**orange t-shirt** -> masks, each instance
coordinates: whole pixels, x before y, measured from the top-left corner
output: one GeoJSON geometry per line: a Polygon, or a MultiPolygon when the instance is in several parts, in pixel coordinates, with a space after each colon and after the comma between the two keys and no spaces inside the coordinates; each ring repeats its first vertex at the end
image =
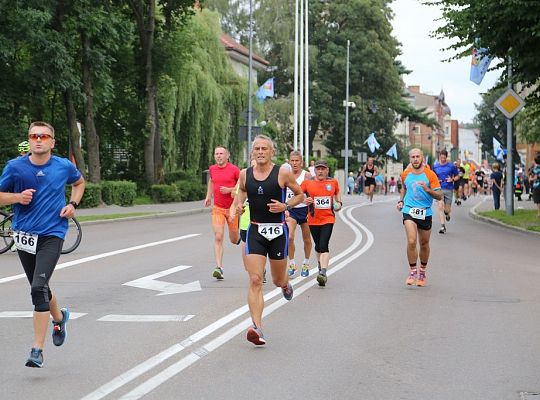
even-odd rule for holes
{"type": "Polygon", "coordinates": [[[308,212],[308,225],[323,225],[335,222],[335,214],[333,209],[334,199],[334,195],[339,194],[339,185],[336,179],[330,178],[323,181],[317,179],[313,180],[304,180],[301,185],[301,189],[305,193],[307,197],[311,197],[315,200],[313,204],[309,205],[308,212]]]}

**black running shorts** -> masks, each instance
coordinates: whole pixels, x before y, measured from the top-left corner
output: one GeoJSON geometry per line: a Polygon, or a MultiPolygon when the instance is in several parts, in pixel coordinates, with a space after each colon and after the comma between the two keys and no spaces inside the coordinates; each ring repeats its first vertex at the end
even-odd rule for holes
{"type": "Polygon", "coordinates": [[[277,237],[272,240],[268,240],[259,233],[257,225],[253,223],[251,223],[248,228],[246,235],[246,255],[255,254],[266,256],[273,260],[279,260],[286,259],[288,255],[288,227],[284,222],[283,227],[283,234],[277,237]]]}
{"type": "Polygon", "coordinates": [[[403,224],[405,220],[410,220],[416,223],[417,227],[422,230],[431,230],[432,228],[432,216],[426,216],[424,220],[418,219],[413,218],[410,214],[403,213],[403,224]]]}

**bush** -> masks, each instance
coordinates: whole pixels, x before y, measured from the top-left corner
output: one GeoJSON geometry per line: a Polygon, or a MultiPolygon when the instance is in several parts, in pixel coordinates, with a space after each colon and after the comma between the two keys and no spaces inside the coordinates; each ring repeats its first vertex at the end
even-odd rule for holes
{"type": "MultiPolygon", "coordinates": [[[[97,184],[86,182],[85,186],[85,190],[82,199],[80,203],[80,208],[89,208],[98,207],[101,203],[101,185],[97,184]]],[[[66,205],[70,201],[71,193],[71,186],[67,186],[65,191],[66,195],[66,205]]]]}
{"type": "Polygon", "coordinates": [[[102,198],[105,203],[109,205],[114,204],[122,206],[129,206],[133,205],[134,200],[136,196],[136,185],[134,182],[126,181],[101,181],[102,198]]]}
{"type": "Polygon", "coordinates": [[[199,182],[198,180],[191,179],[187,180],[177,181],[175,184],[178,189],[181,199],[181,201],[192,201],[201,200],[205,198],[207,189],[206,186],[199,182]]]}
{"type": "Polygon", "coordinates": [[[154,202],[158,203],[177,202],[182,200],[181,195],[178,188],[174,183],[170,185],[151,185],[151,195],[154,202]]]}
{"type": "Polygon", "coordinates": [[[334,175],[338,165],[338,161],[336,158],[332,157],[328,157],[326,158],[329,168],[329,176],[335,177],[334,176],[334,175]]]}
{"type": "Polygon", "coordinates": [[[169,172],[164,174],[164,180],[165,184],[169,185],[174,183],[178,181],[182,181],[191,179],[196,177],[196,174],[194,172],[190,171],[180,170],[176,170],[178,171],[169,172]]]}

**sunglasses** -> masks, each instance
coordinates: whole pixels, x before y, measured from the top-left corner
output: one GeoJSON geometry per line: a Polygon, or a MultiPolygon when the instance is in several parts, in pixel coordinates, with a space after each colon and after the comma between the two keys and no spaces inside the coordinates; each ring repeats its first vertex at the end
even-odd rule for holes
{"type": "Polygon", "coordinates": [[[35,134],[29,134],[28,137],[30,140],[34,140],[35,141],[39,139],[43,140],[47,140],[52,139],[52,136],[48,134],[41,133],[37,133],[35,134]]]}

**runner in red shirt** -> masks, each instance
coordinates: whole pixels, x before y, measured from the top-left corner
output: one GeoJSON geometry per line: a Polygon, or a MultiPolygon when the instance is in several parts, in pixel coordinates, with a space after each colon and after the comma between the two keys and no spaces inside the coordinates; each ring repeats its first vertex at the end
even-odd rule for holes
{"type": "Polygon", "coordinates": [[[315,162],[315,176],[314,180],[304,180],[301,185],[302,190],[306,196],[305,203],[309,206],[308,217],[308,224],[315,244],[315,248],[319,265],[319,272],[317,279],[319,286],[325,286],[327,281],[327,276],[326,272],[328,267],[330,257],[329,252],[329,243],[335,221],[335,211],[340,211],[342,204],[338,181],[333,178],[328,178],[329,169],[326,160],[319,160],[315,162]]]}
{"type": "Polygon", "coordinates": [[[238,215],[231,217],[229,210],[233,202],[233,192],[237,184],[240,173],[239,168],[233,164],[229,162],[229,151],[223,146],[217,146],[214,151],[215,164],[209,167],[210,178],[208,184],[207,195],[204,201],[204,206],[207,207],[211,205],[213,195],[214,201],[214,205],[212,209],[212,225],[214,233],[214,247],[216,266],[213,272],[213,276],[219,280],[223,280],[223,245],[224,229],[225,223],[228,223],[229,237],[231,243],[236,244],[240,243],[238,215]]]}

